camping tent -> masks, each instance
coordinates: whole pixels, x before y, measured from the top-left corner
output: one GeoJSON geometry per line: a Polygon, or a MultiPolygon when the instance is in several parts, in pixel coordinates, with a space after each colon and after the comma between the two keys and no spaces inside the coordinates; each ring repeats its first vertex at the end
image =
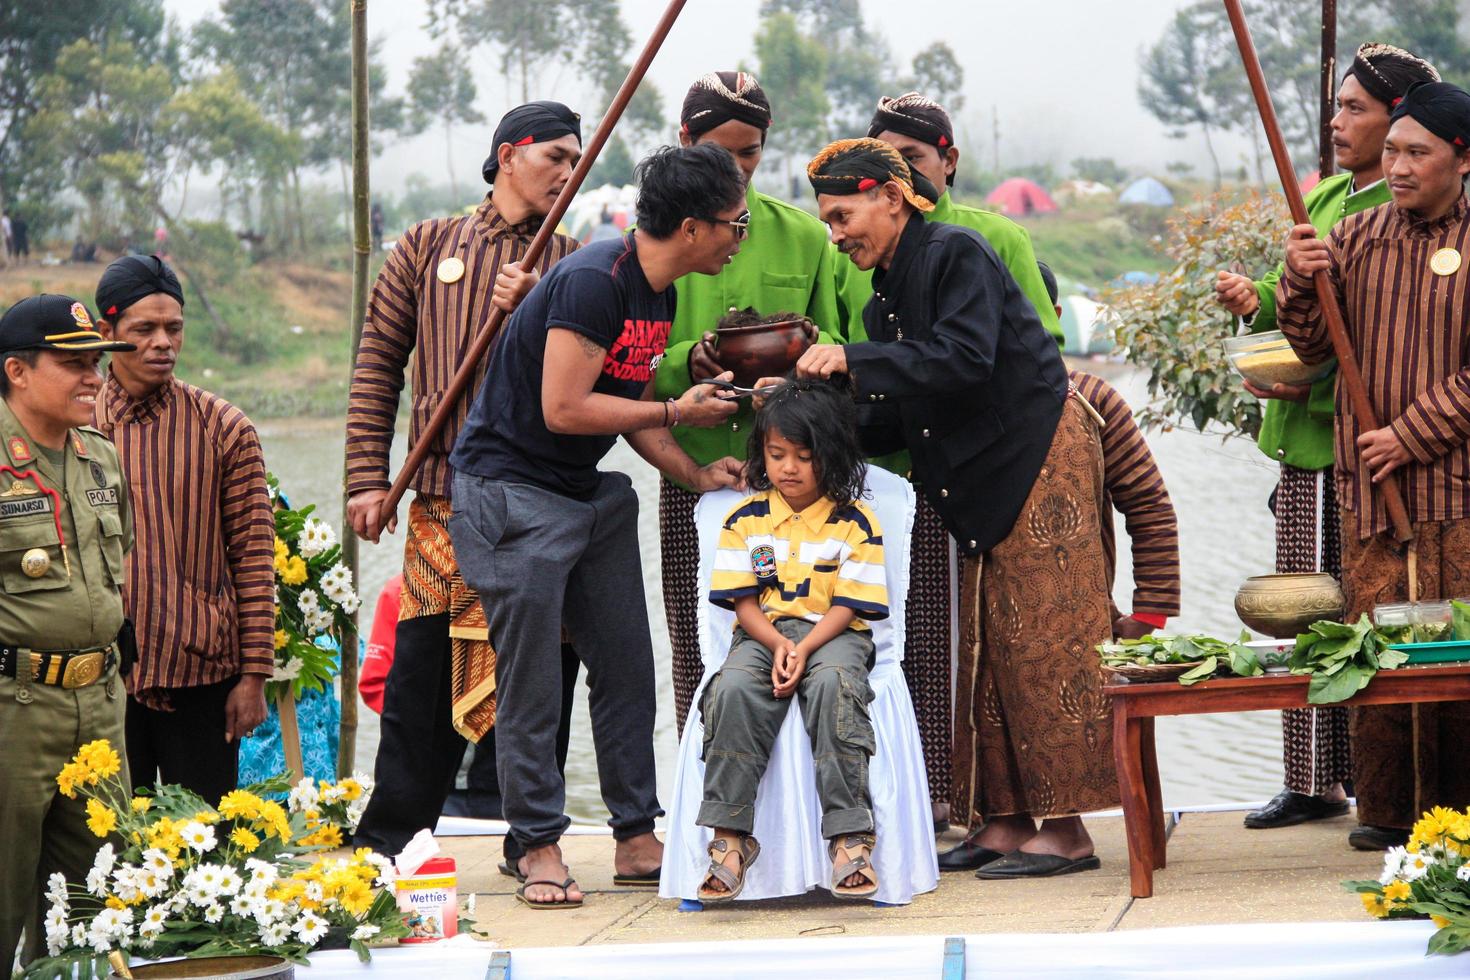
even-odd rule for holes
{"type": "Polygon", "coordinates": [[[1135,181],[1126,188],[1119,197],[1119,203],[1161,207],[1171,207],[1175,204],[1173,194],[1157,179],[1150,177],[1143,177],[1135,181]]]}
{"type": "Polygon", "coordinates": [[[1106,199],[1112,197],[1114,193],[1112,189],[1105,184],[1095,181],[1077,179],[1064,182],[1055,189],[1053,196],[1058,202],[1097,199],[1106,199]]]}
{"type": "Polygon", "coordinates": [[[1042,187],[1034,182],[1023,178],[1009,178],[996,187],[986,198],[986,202],[1004,214],[1013,215],[1022,215],[1057,212],[1057,205],[1042,187]]]}

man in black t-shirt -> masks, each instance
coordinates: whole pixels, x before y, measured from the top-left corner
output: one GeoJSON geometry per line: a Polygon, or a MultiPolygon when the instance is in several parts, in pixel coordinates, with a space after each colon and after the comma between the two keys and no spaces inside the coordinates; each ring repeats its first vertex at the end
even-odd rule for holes
{"type": "Polygon", "coordinates": [[[569,823],[564,810],[565,787],[554,756],[561,683],[561,626],[587,666],[591,718],[601,786],[616,841],[615,884],[656,886],[663,848],[652,832],[658,808],[652,740],[655,710],[654,670],[637,535],[637,497],[626,474],[600,472],[596,466],[620,435],[667,476],[703,491],[736,484],[742,464],[730,457],[699,468],[670,435],[673,425],[713,426],[728,418],[737,407],[705,384],[664,402],[654,401],[652,379],[675,313],[674,280],[690,272],[716,274],[738,251],[749,224],[740,172],[728,151],[712,144],[659,150],[640,164],[636,231],[582,248],[553,267],[511,316],[450,460],[455,471],[450,529],[464,579],[481,597],[497,659],[496,751],[504,814],[526,855],[517,863],[518,898],[535,907],[576,907],[584,897],[562,862],[558,841],[569,823]]]}

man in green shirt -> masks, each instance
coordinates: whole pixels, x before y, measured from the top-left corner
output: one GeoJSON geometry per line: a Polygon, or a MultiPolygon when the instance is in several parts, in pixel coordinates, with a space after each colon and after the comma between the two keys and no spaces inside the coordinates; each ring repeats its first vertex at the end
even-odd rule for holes
{"type": "Polygon", "coordinates": [[[102,351],[134,351],[134,345],[110,341],[97,331],[85,306],[71,297],[45,294],[21,300],[0,317],[0,743],[6,756],[0,772],[0,975],[9,976],[22,929],[26,934],[23,963],[38,957],[51,935],[42,927],[43,885],[54,872],[80,885],[104,841],[90,831],[83,800],[61,792],[55,777],[82,745],[101,739],[111,741],[116,776],[128,786],[124,737],[125,691],[120,677],[125,555],[134,542],[129,493],[113,445],[90,424],[103,379],[98,367],[102,351]]]}
{"type": "MultiPolygon", "coordinates": [[[[1339,510],[1333,476],[1333,451],[1336,372],[1311,386],[1275,385],[1267,391],[1246,383],[1246,388],[1266,404],[1257,446],[1281,467],[1272,505],[1276,521],[1276,572],[1281,573],[1324,571],[1340,577],[1339,510]]],[[[1344,172],[1324,178],[1304,199],[1312,222],[1321,238],[1344,217],[1390,202],[1391,196],[1383,175],[1382,153],[1392,106],[1414,84],[1440,78],[1433,66],[1405,51],[1385,44],[1362,44],[1339,89],[1332,126],[1336,163],[1344,172]]],[[[1348,811],[1342,781],[1351,777],[1351,752],[1346,708],[1283,710],[1284,789],[1262,809],[1246,814],[1245,826],[1259,830],[1342,815],[1348,811]]],[[[1255,333],[1277,329],[1275,291],[1283,268],[1279,265],[1259,281],[1226,270],[1217,274],[1216,300],[1255,333]]]]}
{"type": "MultiPolygon", "coordinates": [[[[952,659],[950,541],[941,521],[921,492],[912,535],[911,574],[903,665],[920,729],[936,826],[943,826],[948,817],[951,786],[951,663],[952,659]]],[[[959,158],[950,117],[941,105],[912,91],[896,98],[881,98],[866,134],[894,146],[915,172],[943,191],[924,220],[959,225],[976,231],[990,244],[1037,312],[1043,327],[1061,343],[1063,335],[1057,314],[1041,276],[1029,235],[1022,226],[999,214],[955,203],[950,192],[959,158]]],[[[868,340],[861,313],[872,294],[872,272],[860,269],[844,255],[836,263],[838,298],[842,309],[846,343],[868,340]]],[[[910,471],[907,452],[875,460],[880,465],[905,475],[910,471]]]]}
{"type": "MultiPolygon", "coordinates": [[[[812,340],[831,344],[841,336],[833,277],[834,254],[829,248],[825,226],[806,211],[755,191],[750,181],[761,160],[772,116],[769,101],[754,75],[724,70],[704,75],[691,86],[681,109],[680,142],[686,146],[710,142],[729,150],[745,177],[750,231],[738,254],[715,276],[692,274],[676,280],[677,309],[654,381],[658,400],[679,397],[697,380],[716,377],[723,372],[713,332],[718,321],[730,311],[752,307],[762,314],[789,312],[805,315],[818,329],[812,340]]],[[[697,581],[698,541],[692,514],[699,495],[665,477],[662,481],[659,512],[664,598],[671,643],[677,726],[681,732],[702,673],[697,624],[702,592],[697,581]]],[[[701,466],[727,456],[745,460],[754,409],[746,401],[725,423],[712,428],[676,427],[672,433],[686,452],[701,466]]]]}

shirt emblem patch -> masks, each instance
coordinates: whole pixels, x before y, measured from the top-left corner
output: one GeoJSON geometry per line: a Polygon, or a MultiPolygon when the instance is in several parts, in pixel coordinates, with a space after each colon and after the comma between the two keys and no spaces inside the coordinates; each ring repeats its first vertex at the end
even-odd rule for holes
{"type": "Polygon", "coordinates": [[[28,498],[0,500],[0,519],[4,519],[39,514],[50,514],[53,509],[52,501],[46,496],[36,496],[28,498]]]}
{"type": "Polygon", "coordinates": [[[106,487],[99,489],[88,489],[86,493],[89,503],[94,507],[102,505],[116,505],[118,502],[117,487],[106,487]]]}
{"type": "Polygon", "coordinates": [[[33,458],[27,442],[23,439],[19,437],[12,437],[9,441],[8,447],[10,455],[15,462],[24,462],[31,461],[33,458]]]}
{"type": "Polygon", "coordinates": [[[106,474],[102,466],[96,461],[92,461],[89,466],[90,472],[94,480],[98,487],[104,487],[108,484],[106,474]]]}
{"type": "Polygon", "coordinates": [[[752,567],[754,573],[758,579],[774,578],[776,574],[776,562],[774,548],[769,545],[760,545],[751,550],[750,554],[752,567]]]}

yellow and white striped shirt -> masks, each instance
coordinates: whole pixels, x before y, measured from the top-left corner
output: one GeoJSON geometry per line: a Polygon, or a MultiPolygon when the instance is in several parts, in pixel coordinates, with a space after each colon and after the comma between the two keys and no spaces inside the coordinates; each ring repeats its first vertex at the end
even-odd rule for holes
{"type": "Polygon", "coordinates": [[[797,618],[816,623],[835,605],[852,607],[858,615],[851,628],[867,629],[867,623],[888,617],[888,603],[881,529],[871,509],[860,501],[838,507],[825,496],[797,514],[776,489],[750,496],[730,512],[722,528],[712,576],[710,602],[733,610],[736,598],[758,595],[762,612],[773,621],[782,618],[797,618]]]}

